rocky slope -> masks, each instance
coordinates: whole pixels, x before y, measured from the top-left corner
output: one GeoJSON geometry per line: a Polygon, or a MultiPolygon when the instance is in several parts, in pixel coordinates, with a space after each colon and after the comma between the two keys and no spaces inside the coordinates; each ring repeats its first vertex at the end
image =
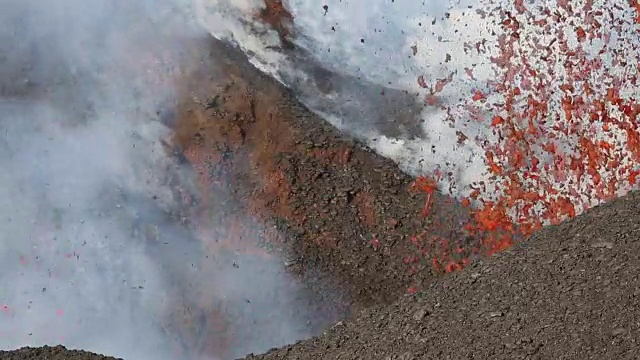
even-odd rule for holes
{"type": "Polygon", "coordinates": [[[322,336],[271,352],[262,356],[251,356],[246,359],[565,359],[635,359],[639,357],[640,325],[640,281],[637,276],[640,266],[640,194],[633,193],[625,197],[595,208],[580,216],[561,225],[547,228],[512,249],[478,262],[463,270],[436,280],[414,296],[404,298],[390,306],[373,307],[362,312],[355,321],[336,325],[322,336]]]}
{"type": "MultiPolygon", "coordinates": [[[[363,311],[354,321],[338,323],[322,336],[269,352],[265,355],[246,357],[250,359],[547,359],[634,359],[638,357],[640,319],[638,295],[640,284],[637,274],[640,269],[640,194],[633,193],[625,197],[595,208],[576,218],[558,226],[547,228],[512,249],[475,263],[463,270],[435,280],[422,291],[410,296],[406,296],[390,306],[376,306],[363,311]]],[[[108,359],[58,347],[0,352],[0,359],[108,359]]]]}

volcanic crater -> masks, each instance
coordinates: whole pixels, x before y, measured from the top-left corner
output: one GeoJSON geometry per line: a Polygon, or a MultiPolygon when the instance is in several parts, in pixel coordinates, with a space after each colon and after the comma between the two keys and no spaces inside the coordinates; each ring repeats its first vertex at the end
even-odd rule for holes
{"type": "MultiPolygon", "coordinates": [[[[456,359],[637,358],[639,336],[637,271],[640,266],[638,229],[640,210],[637,192],[601,205],[569,221],[540,230],[527,239],[512,239],[517,244],[485,244],[482,235],[463,231],[471,218],[469,206],[436,190],[430,179],[408,176],[394,162],[377,154],[358,140],[338,130],[297,101],[293,92],[252,66],[244,53],[234,46],[210,37],[180,39],[183,66],[170,72],[178,79],[168,102],[154,116],[171,131],[160,142],[176,173],[161,180],[171,188],[180,206],[161,215],[180,228],[179,241],[169,241],[161,233],[174,231],[155,226],[156,219],[139,219],[133,227],[153,256],[164,265],[194,243],[197,263],[189,265],[203,271],[208,278],[190,283],[190,269],[165,267],[172,277],[168,301],[171,308],[160,321],[176,358],[317,359],[456,359]],[[298,322],[287,336],[265,336],[294,317],[298,322]],[[260,284],[273,273],[279,285],[260,284]],[[225,299],[225,290],[239,294],[225,299]],[[257,348],[263,355],[247,354],[257,348]],[[243,276],[217,276],[237,272],[243,276]]],[[[112,359],[103,356],[57,346],[0,351],[0,359],[112,359]]],[[[258,16],[278,30],[284,51],[294,51],[287,23],[293,20],[280,1],[266,1],[268,7],[258,16]]],[[[3,97],[47,97],[45,87],[16,80],[24,69],[15,69],[2,85],[3,97]]],[[[165,79],[152,79],[142,86],[164,86],[165,79]]],[[[393,101],[385,111],[394,112],[393,101]]]]}

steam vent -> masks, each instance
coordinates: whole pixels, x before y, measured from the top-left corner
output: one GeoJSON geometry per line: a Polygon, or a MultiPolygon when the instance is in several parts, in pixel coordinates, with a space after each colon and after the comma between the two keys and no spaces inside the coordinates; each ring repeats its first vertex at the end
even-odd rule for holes
{"type": "Polygon", "coordinates": [[[0,14],[0,360],[51,360],[416,359],[640,359],[640,128],[640,2],[636,0],[476,0],[436,1],[348,0],[4,0],[0,14]]]}

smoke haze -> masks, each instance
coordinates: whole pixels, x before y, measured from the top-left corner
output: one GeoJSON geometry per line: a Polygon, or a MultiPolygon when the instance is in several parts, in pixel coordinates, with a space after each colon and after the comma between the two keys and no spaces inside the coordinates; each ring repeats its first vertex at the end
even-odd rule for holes
{"type": "MultiPolygon", "coordinates": [[[[192,21],[189,2],[44,0],[34,1],[4,1],[0,18],[0,167],[0,349],[59,344],[128,359],[234,358],[250,352],[259,352],[309,336],[301,287],[282,270],[282,262],[230,254],[216,258],[207,256],[200,240],[185,222],[189,206],[199,200],[191,171],[167,156],[160,141],[170,135],[165,124],[175,101],[180,77],[189,63],[184,43],[211,36],[192,21]],[[229,326],[214,332],[201,322],[186,328],[182,319],[215,304],[229,326]],[[224,337],[231,338],[212,354],[185,353],[195,343],[224,337]],[[280,291],[286,294],[275,299],[268,294],[280,291]]],[[[214,237],[217,229],[199,229],[214,237]]],[[[260,230],[248,216],[245,223],[260,230]]]]}

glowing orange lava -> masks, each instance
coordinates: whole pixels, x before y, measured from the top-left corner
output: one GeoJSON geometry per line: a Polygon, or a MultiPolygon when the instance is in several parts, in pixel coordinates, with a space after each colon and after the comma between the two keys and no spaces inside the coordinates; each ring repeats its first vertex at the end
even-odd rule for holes
{"type": "MultiPolygon", "coordinates": [[[[453,261],[448,251],[457,239],[427,239],[423,234],[413,239],[422,257],[430,257],[435,269],[446,272],[460,270],[474,253],[491,254],[509,247],[518,239],[528,236],[546,224],[555,224],[575,216],[588,208],[621,195],[635,187],[640,173],[640,133],[638,127],[640,108],[634,93],[623,94],[625,85],[637,89],[638,72],[640,1],[629,1],[629,5],[638,13],[631,16],[620,4],[597,8],[593,1],[568,0],[559,2],[556,9],[540,9],[520,1],[508,7],[495,7],[485,13],[501,19],[503,33],[498,34],[499,54],[491,58],[497,70],[491,92],[503,99],[495,103],[488,121],[499,141],[481,141],[492,183],[473,183],[470,193],[460,201],[463,206],[473,208],[469,221],[464,227],[466,234],[482,238],[480,248],[460,249],[468,257],[453,261]],[[442,240],[450,244],[437,249],[429,244],[442,240]],[[595,44],[602,44],[596,56],[588,51],[595,44]],[[575,41],[568,38],[573,32],[575,41]]],[[[419,178],[414,186],[427,194],[425,210],[431,207],[430,201],[434,188],[432,179],[419,178]]],[[[483,101],[489,94],[476,91],[469,98],[468,103],[483,101]]]]}

